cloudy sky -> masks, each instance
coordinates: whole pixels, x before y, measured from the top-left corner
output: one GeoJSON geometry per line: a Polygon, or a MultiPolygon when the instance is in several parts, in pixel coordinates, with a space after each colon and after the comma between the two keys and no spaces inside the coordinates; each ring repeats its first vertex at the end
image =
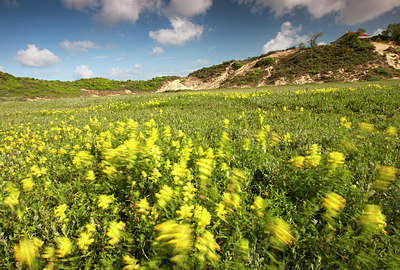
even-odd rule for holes
{"type": "Polygon", "coordinates": [[[191,71],[232,59],[241,60],[273,50],[284,49],[307,41],[309,34],[323,31],[324,35],[317,41],[323,44],[332,42],[348,30],[366,29],[368,34],[373,34],[391,23],[400,21],[400,0],[202,0],[0,0],[0,70],[14,75],[47,79],[72,80],[91,77],[102,77],[121,80],[133,80],[148,79],[156,76],[173,75],[185,76],[191,71]]]}

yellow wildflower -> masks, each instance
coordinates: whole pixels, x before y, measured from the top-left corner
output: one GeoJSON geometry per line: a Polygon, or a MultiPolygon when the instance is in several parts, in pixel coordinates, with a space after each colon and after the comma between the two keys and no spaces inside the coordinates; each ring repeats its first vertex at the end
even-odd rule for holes
{"type": "Polygon", "coordinates": [[[35,185],[35,183],[31,177],[28,177],[28,178],[21,180],[23,187],[24,190],[31,190],[35,185]]]}
{"type": "Polygon", "coordinates": [[[151,209],[151,208],[146,198],[143,199],[141,199],[137,204],[136,202],[136,206],[140,209],[136,210],[140,213],[144,214],[148,214],[150,209],[151,209]]]}
{"type": "Polygon", "coordinates": [[[191,230],[189,224],[177,224],[174,220],[170,220],[158,225],[154,228],[159,231],[160,235],[155,239],[158,241],[167,241],[167,243],[173,247],[173,252],[174,256],[170,260],[175,262],[181,265],[183,265],[188,253],[189,253],[192,248],[192,243],[191,230]]]}
{"type": "Polygon", "coordinates": [[[330,154],[329,152],[329,156],[328,163],[329,161],[332,165],[332,168],[335,169],[338,165],[343,164],[344,164],[345,158],[343,153],[337,152],[331,152],[330,154]]]}
{"type": "Polygon", "coordinates": [[[200,252],[195,255],[202,261],[207,261],[209,260],[214,261],[218,261],[218,257],[216,254],[216,250],[219,251],[220,249],[219,245],[216,242],[212,233],[206,230],[200,237],[197,237],[195,246],[199,251],[200,252]]]}
{"type": "Polygon", "coordinates": [[[201,206],[196,206],[195,210],[194,211],[194,216],[199,220],[198,222],[198,226],[203,227],[203,228],[210,224],[211,222],[211,215],[206,208],[204,208],[201,206]]]}
{"type": "Polygon", "coordinates": [[[222,203],[218,203],[217,208],[217,213],[216,213],[219,218],[224,220],[226,219],[225,215],[228,213],[225,209],[225,205],[222,203]]]}
{"type": "Polygon", "coordinates": [[[360,129],[364,131],[370,132],[374,131],[374,125],[369,123],[361,122],[359,125],[360,129]]]}
{"type": "Polygon", "coordinates": [[[259,216],[263,216],[262,210],[266,209],[265,208],[264,199],[262,198],[263,197],[257,196],[254,201],[254,204],[250,206],[251,209],[256,211],[256,212],[259,216]]]}
{"type": "Polygon", "coordinates": [[[164,185],[161,190],[157,193],[154,195],[158,198],[158,202],[157,202],[161,207],[165,207],[167,203],[171,200],[174,194],[174,192],[172,188],[167,185],[164,185]]]}
{"type": "Polygon", "coordinates": [[[84,179],[92,181],[96,179],[95,174],[93,170],[89,170],[87,173],[87,177],[84,179]]]}
{"type": "Polygon", "coordinates": [[[384,229],[387,225],[385,219],[387,218],[382,213],[379,206],[375,205],[367,205],[366,209],[364,210],[360,219],[360,220],[364,227],[367,231],[373,233],[378,230],[385,234],[387,234],[387,233],[384,229]]]}
{"type": "Polygon", "coordinates": [[[350,129],[351,127],[351,122],[348,122],[346,118],[347,117],[343,117],[341,118],[340,119],[340,123],[343,128],[345,128],[350,129]]]}
{"type": "Polygon", "coordinates": [[[123,270],[139,270],[141,268],[139,263],[137,259],[133,257],[128,256],[130,255],[126,255],[122,257],[126,265],[123,268],[123,270]]]}
{"type": "Polygon", "coordinates": [[[397,136],[398,134],[398,132],[396,128],[392,126],[388,127],[385,131],[386,134],[392,136],[397,136]]]}
{"type": "Polygon", "coordinates": [[[333,229],[333,225],[335,224],[334,218],[335,218],[339,215],[339,211],[346,206],[344,205],[346,201],[343,197],[334,192],[330,192],[326,194],[325,198],[322,198],[323,202],[323,206],[325,207],[326,211],[325,215],[324,216],[326,219],[328,223],[327,228],[329,229],[333,229]]]}
{"type": "Polygon", "coordinates": [[[19,200],[18,200],[20,192],[19,191],[19,190],[13,187],[10,186],[5,189],[8,191],[9,195],[4,199],[4,203],[8,205],[11,209],[14,206],[19,204],[19,200]]]}
{"type": "Polygon", "coordinates": [[[180,210],[178,210],[175,212],[181,216],[181,217],[185,219],[185,218],[189,218],[193,216],[193,213],[194,205],[190,205],[190,206],[185,204],[180,207],[180,210]]]}
{"type": "Polygon", "coordinates": [[[55,212],[56,217],[60,217],[59,218],[62,223],[63,221],[66,217],[66,216],[65,212],[68,207],[66,204],[62,204],[64,205],[57,206],[54,212],[55,212]]]}
{"type": "Polygon", "coordinates": [[[77,246],[78,244],[79,249],[84,250],[88,250],[88,246],[94,242],[94,240],[95,239],[91,238],[91,233],[86,232],[82,232],[80,235],[80,236],[77,241],[77,246]]]}
{"type": "Polygon", "coordinates": [[[115,201],[114,195],[100,195],[98,199],[98,207],[101,207],[103,209],[107,209],[111,203],[115,201]]]}
{"type": "Polygon", "coordinates": [[[40,240],[35,242],[35,240],[28,239],[24,239],[20,240],[18,244],[14,246],[14,254],[16,259],[21,266],[25,264],[30,268],[35,265],[36,261],[36,257],[39,257],[39,252],[38,248],[44,243],[40,240]]]}
{"type": "Polygon", "coordinates": [[[41,257],[46,259],[53,260],[55,259],[55,251],[54,247],[50,246],[46,246],[44,250],[44,252],[41,257]]]}
{"type": "Polygon", "coordinates": [[[284,135],[283,141],[287,143],[292,142],[291,138],[291,134],[290,136],[289,132],[287,132],[286,135],[284,135]]]}
{"type": "Polygon", "coordinates": [[[224,128],[227,129],[228,129],[230,121],[228,119],[224,119],[223,122],[224,128]]]}
{"type": "Polygon", "coordinates": [[[378,171],[378,175],[375,184],[378,188],[383,189],[387,188],[391,183],[395,181],[397,172],[398,171],[397,168],[391,166],[379,165],[377,167],[378,171]]]}
{"type": "Polygon", "coordinates": [[[298,168],[302,168],[304,164],[305,157],[301,156],[297,156],[293,158],[288,161],[293,164],[291,165],[298,168]]]}
{"type": "Polygon", "coordinates": [[[73,245],[69,238],[66,237],[62,237],[57,239],[57,245],[58,249],[56,250],[57,256],[61,258],[66,256],[67,255],[71,254],[71,251],[73,247],[73,245]]]}
{"type": "Polygon", "coordinates": [[[271,228],[272,231],[275,235],[280,243],[283,243],[284,245],[288,245],[292,244],[295,238],[292,236],[290,228],[290,225],[280,218],[276,218],[271,228]]]}
{"type": "Polygon", "coordinates": [[[125,223],[121,222],[121,221],[117,223],[116,221],[112,221],[109,226],[107,231],[106,235],[111,238],[108,242],[110,243],[108,244],[114,245],[119,242],[121,237],[122,237],[122,232],[126,226],[125,223]]]}

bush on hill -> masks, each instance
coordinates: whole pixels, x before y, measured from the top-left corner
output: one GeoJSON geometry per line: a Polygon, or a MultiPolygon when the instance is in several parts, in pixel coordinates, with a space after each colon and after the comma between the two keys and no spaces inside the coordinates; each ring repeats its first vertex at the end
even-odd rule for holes
{"type": "Polygon", "coordinates": [[[214,65],[210,67],[206,67],[199,70],[193,72],[188,75],[188,77],[195,77],[200,79],[204,81],[206,81],[211,78],[218,76],[224,72],[229,65],[230,67],[231,63],[235,60],[230,60],[232,61],[228,61],[221,63],[223,64],[215,65],[214,65]]]}
{"type": "Polygon", "coordinates": [[[179,78],[178,76],[164,76],[162,77],[157,77],[147,81],[133,81],[129,80],[123,85],[124,89],[135,91],[152,91],[157,89],[164,83],[162,82],[173,80],[179,78]]]}

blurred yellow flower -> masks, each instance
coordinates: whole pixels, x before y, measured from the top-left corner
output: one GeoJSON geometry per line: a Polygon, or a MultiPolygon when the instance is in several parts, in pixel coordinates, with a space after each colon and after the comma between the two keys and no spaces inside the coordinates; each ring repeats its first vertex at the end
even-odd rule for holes
{"type": "Polygon", "coordinates": [[[110,243],[108,244],[114,245],[120,241],[120,237],[121,238],[123,233],[122,232],[124,229],[126,225],[126,224],[120,221],[121,222],[112,221],[108,227],[106,235],[111,238],[108,242],[110,243]]]}
{"type": "Polygon", "coordinates": [[[175,212],[181,216],[181,217],[185,219],[185,218],[189,218],[193,216],[193,213],[194,205],[187,205],[185,204],[180,207],[180,210],[178,210],[175,212]]]}
{"type": "Polygon", "coordinates": [[[384,229],[387,225],[385,219],[386,221],[386,217],[382,213],[379,206],[375,205],[369,205],[371,204],[367,205],[365,210],[364,210],[360,219],[361,222],[364,227],[368,232],[373,233],[378,230],[385,234],[387,234],[387,233],[384,229]]]}
{"type": "Polygon", "coordinates": [[[94,240],[95,239],[91,238],[91,233],[86,232],[82,232],[80,235],[80,236],[77,241],[77,246],[78,244],[79,249],[84,250],[88,250],[88,246],[94,242],[94,240]]]}
{"type": "Polygon", "coordinates": [[[397,172],[398,170],[397,168],[390,166],[381,165],[377,165],[378,175],[377,174],[377,179],[375,183],[376,187],[383,189],[387,188],[391,183],[395,181],[397,172]]]}
{"type": "Polygon", "coordinates": [[[122,257],[126,265],[123,268],[123,270],[139,270],[141,268],[140,264],[139,264],[137,259],[128,255],[126,255],[122,257]]]}
{"type": "Polygon", "coordinates": [[[197,237],[195,246],[198,250],[200,252],[196,254],[199,260],[203,261],[207,261],[209,260],[214,261],[218,261],[218,257],[215,252],[220,250],[219,246],[216,242],[212,233],[206,230],[201,236],[197,237]]]}
{"type": "Polygon", "coordinates": [[[211,222],[211,215],[206,208],[203,208],[203,206],[196,206],[195,210],[194,211],[194,216],[199,220],[198,222],[198,226],[203,227],[203,228],[210,224],[211,222]]]}
{"type": "Polygon", "coordinates": [[[71,253],[73,246],[73,245],[70,239],[66,237],[61,237],[56,240],[58,249],[56,250],[57,256],[61,258],[71,254],[71,253]]]}
{"type": "Polygon", "coordinates": [[[103,209],[107,209],[111,203],[115,201],[114,195],[100,195],[98,199],[98,207],[101,207],[103,209]]]}
{"type": "Polygon", "coordinates": [[[275,235],[279,241],[279,242],[285,244],[283,245],[288,245],[292,244],[295,239],[291,234],[290,225],[280,218],[276,218],[271,228],[272,231],[275,235]]]}
{"type": "Polygon", "coordinates": [[[392,126],[388,127],[385,131],[386,134],[392,136],[397,136],[398,134],[398,132],[396,128],[392,126]]]}
{"type": "Polygon", "coordinates": [[[370,132],[374,131],[374,125],[369,123],[362,122],[358,124],[360,125],[359,126],[361,130],[365,131],[370,132]]]}
{"type": "Polygon", "coordinates": [[[345,159],[344,154],[340,152],[334,152],[336,151],[329,153],[329,157],[328,162],[330,162],[332,164],[332,168],[334,169],[339,165],[344,164],[345,159]]]}
{"type": "Polygon", "coordinates": [[[18,244],[14,246],[14,254],[16,259],[21,266],[25,264],[30,268],[32,268],[36,262],[36,257],[39,257],[39,252],[38,248],[44,243],[38,239],[34,240],[29,239],[23,238],[25,239],[20,240],[18,244]]]}
{"type": "Polygon", "coordinates": [[[298,168],[302,168],[304,164],[305,157],[301,156],[297,156],[293,158],[288,161],[293,164],[291,165],[298,168]]]}
{"type": "Polygon", "coordinates": [[[55,212],[56,217],[59,217],[59,219],[62,223],[66,217],[66,216],[65,212],[68,207],[66,204],[61,205],[57,206],[54,212],[55,212]]]}

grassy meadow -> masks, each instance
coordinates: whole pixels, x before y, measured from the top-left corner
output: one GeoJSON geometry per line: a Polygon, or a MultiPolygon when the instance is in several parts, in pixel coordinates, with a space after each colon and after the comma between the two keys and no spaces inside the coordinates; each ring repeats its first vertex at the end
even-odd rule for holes
{"type": "Polygon", "coordinates": [[[237,90],[157,93],[106,97],[4,102],[0,104],[0,269],[302,269],[400,269],[400,186],[398,178],[400,163],[400,85],[397,80],[371,85],[367,83],[271,87],[237,90]]]}

